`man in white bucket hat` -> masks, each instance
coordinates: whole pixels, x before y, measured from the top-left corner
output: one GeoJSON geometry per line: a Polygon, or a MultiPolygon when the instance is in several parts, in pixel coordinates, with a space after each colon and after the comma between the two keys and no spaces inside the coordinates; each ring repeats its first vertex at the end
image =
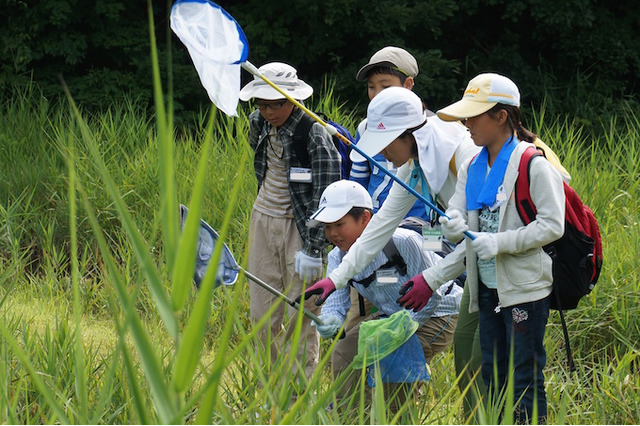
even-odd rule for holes
{"type": "MultiPolygon", "coordinates": [[[[301,291],[305,280],[310,283],[321,277],[324,269],[323,258],[327,243],[322,226],[306,227],[307,220],[317,207],[322,193],[329,184],[340,179],[340,157],[328,133],[322,125],[313,122],[309,130],[308,137],[301,140],[295,138],[295,130],[306,117],[304,112],[290,102],[280,93],[256,76],[239,94],[242,101],[252,100],[257,109],[250,114],[250,145],[255,152],[254,167],[258,185],[258,193],[251,215],[249,237],[248,270],[283,293],[301,291]]],[[[271,305],[280,303],[280,307],[272,312],[268,326],[260,334],[262,341],[271,351],[271,359],[275,360],[280,353],[293,351],[288,345],[296,324],[291,320],[298,312],[261,287],[250,282],[250,307],[252,320],[256,322],[266,315],[271,305]]],[[[303,101],[311,96],[313,88],[298,78],[296,69],[286,63],[274,62],[260,66],[261,73],[296,100],[303,101]]],[[[308,318],[304,316],[301,342],[298,349],[298,361],[292,364],[304,366],[307,375],[311,374],[317,365],[319,340],[318,334],[308,318]]]]}

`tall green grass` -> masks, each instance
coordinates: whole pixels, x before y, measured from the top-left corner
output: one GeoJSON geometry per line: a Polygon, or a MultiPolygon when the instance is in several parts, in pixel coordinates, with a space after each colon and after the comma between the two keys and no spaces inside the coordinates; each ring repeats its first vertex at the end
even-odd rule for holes
{"type": "MultiPolygon", "coordinates": [[[[250,324],[247,282],[243,278],[231,288],[214,288],[215,272],[212,267],[198,292],[191,283],[198,217],[202,217],[218,230],[241,265],[245,263],[249,216],[256,190],[248,141],[247,110],[241,108],[236,119],[205,110],[190,128],[174,129],[170,98],[163,95],[155,60],[156,116],[149,119],[134,101],[115,106],[100,115],[87,115],[73,103],[73,88],[69,88],[69,104],[53,105],[28,88],[22,96],[4,101],[0,121],[0,302],[0,423],[338,423],[465,423],[450,350],[437,357],[432,364],[432,380],[420,389],[421,397],[404,405],[395,416],[386,409],[389,401],[377,388],[370,406],[362,403],[368,390],[362,381],[346,410],[326,410],[343,378],[332,381],[329,364],[332,341],[323,341],[320,366],[310,379],[292,372],[297,362],[285,353],[270,361],[256,338],[257,325],[250,324]],[[188,204],[191,214],[181,234],[178,222],[178,203],[188,204]]],[[[640,244],[640,122],[632,110],[603,125],[602,138],[587,136],[580,124],[565,117],[545,117],[543,109],[533,117],[531,126],[558,154],[572,176],[572,185],[599,218],[604,246],[604,268],[598,286],[576,309],[566,314],[578,372],[568,373],[558,315],[552,313],[546,334],[549,422],[574,424],[637,423],[640,418],[640,334],[638,256],[640,244]]],[[[312,101],[312,107],[355,131],[355,118],[343,109],[328,83],[312,101]]],[[[481,409],[480,419],[497,421],[501,405],[481,409]]]]}

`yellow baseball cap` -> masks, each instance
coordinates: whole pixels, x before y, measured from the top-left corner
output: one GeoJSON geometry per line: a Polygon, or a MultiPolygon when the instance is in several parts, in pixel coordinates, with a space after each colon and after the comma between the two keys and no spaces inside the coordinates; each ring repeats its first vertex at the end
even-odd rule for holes
{"type": "Polygon", "coordinates": [[[470,81],[463,95],[462,99],[436,112],[438,117],[444,121],[454,121],[477,116],[486,112],[499,103],[520,107],[520,94],[518,88],[513,81],[506,77],[495,73],[484,73],[477,76],[470,81]]]}

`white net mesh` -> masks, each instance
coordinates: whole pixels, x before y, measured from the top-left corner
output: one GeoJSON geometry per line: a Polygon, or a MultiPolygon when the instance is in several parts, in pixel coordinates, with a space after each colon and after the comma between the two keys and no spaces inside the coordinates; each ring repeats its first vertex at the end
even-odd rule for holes
{"type": "Polygon", "coordinates": [[[194,0],[178,0],[173,6],[171,12],[171,28],[187,48],[200,78],[212,102],[227,115],[236,116],[241,82],[240,78],[241,70],[240,64],[248,58],[248,43],[242,30],[235,20],[224,10],[210,1],[194,0]]]}

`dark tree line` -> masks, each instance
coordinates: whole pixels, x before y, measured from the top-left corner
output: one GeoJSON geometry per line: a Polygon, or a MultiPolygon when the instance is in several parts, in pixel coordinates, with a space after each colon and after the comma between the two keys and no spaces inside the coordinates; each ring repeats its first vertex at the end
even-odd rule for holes
{"type": "MultiPolygon", "coordinates": [[[[640,2],[629,0],[616,2],[597,0],[484,0],[432,0],[428,1],[366,0],[227,0],[219,2],[241,25],[250,43],[249,60],[258,67],[267,61],[280,60],[297,66],[300,76],[319,89],[327,77],[336,81],[335,91],[344,102],[362,112],[367,101],[364,84],[355,82],[355,73],[377,49],[386,45],[403,46],[417,57],[420,67],[416,90],[433,110],[458,98],[467,81],[479,72],[492,71],[506,74],[519,84],[525,102],[538,106],[544,102],[548,112],[570,114],[590,123],[616,113],[623,103],[636,105],[635,93],[640,82],[640,2]]],[[[104,107],[126,96],[146,102],[152,95],[147,2],[143,0],[42,0],[38,1],[4,0],[0,13],[0,93],[6,98],[32,82],[49,98],[62,93],[58,75],[62,75],[77,101],[89,109],[104,107]]],[[[152,6],[161,64],[165,79],[170,57],[174,96],[178,113],[198,110],[209,102],[184,47],[168,29],[169,2],[155,0],[152,6]]],[[[245,73],[245,81],[252,77],[245,73]]]]}

